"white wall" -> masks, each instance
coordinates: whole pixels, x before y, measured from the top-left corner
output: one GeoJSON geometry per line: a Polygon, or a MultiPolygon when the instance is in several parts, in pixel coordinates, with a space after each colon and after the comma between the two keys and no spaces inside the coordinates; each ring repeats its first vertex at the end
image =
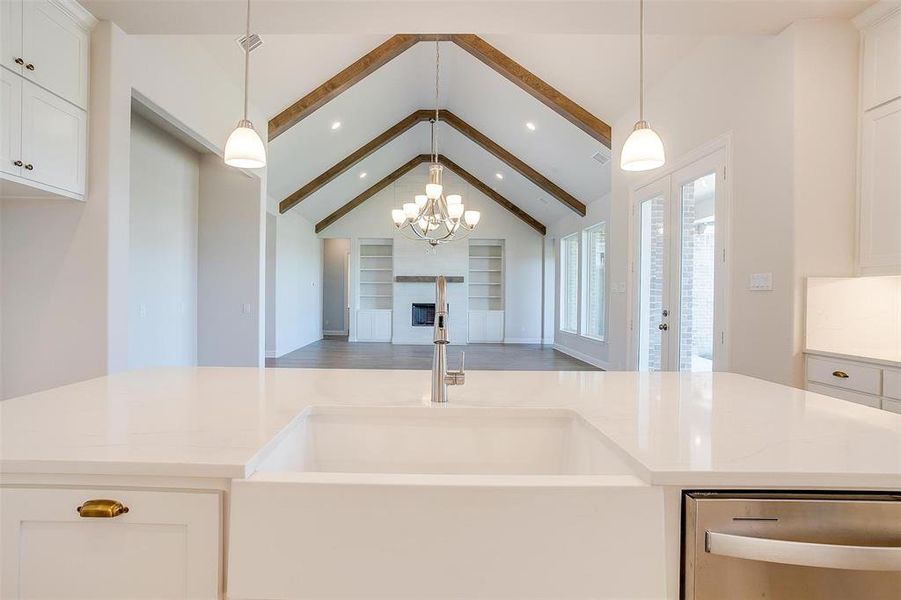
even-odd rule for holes
{"type": "Polygon", "coordinates": [[[266,212],[266,280],[265,325],[266,329],[265,338],[265,357],[275,357],[276,341],[276,278],[277,256],[277,215],[266,212]]]}
{"type": "MultiPolygon", "coordinates": [[[[482,211],[482,218],[473,238],[505,240],[505,338],[508,343],[526,342],[539,343],[541,339],[542,321],[541,283],[542,271],[542,236],[529,226],[451,173],[446,172],[443,180],[448,193],[462,193],[466,207],[482,211]]],[[[395,238],[395,256],[410,258],[395,262],[395,273],[400,274],[430,275],[435,274],[468,275],[468,243],[456,242],[439,247],[436,255],[426,254],[426,244],[422,242],[409,242],[400,236],[390,218],[390,209],[400,207],[409,190],[422,188],[426,180],[426,170],[419,168],[401,178],[393,185],[380,192],[323,231],[321,237],[372,238],[395,238]]],[[[355,292],[352,296],[352,319],[358,305],[355,292]]],[[[455,335],[457,341],[465,339],[465,329],[455,335]]],[[[509,198],[515,204],[517,198],[509,198]]]]}
{"type": "Polygon", "coordinates": [[[337,239],[323,239],[323,275],[322,292],[323,298],[322,329],[326,332],[342,332],[347,333],[348,329],[346,305],[348,256],[351,249],[350,239],[335,238],[337,239]]]}
{"type": "Polygon", "coordinates": [[[275,356],[281,356],[322,338],[322,295],[321,291],[322,271],[322,245],[311,224],[298,214],[290,212],[277,217],[276,238],[276,256],[275,356]]]}
{"type": "MultiPolygon", "coordinates": [[[[664,140],[669,164],[720,135],[732,133],[732,164],[726,180],[732,191],[732,228],[728,251],[731,261],[731,370],[787,384],[800,384],[802,366],[798,356],[800,317],[798,297],[801,275],[814,268],[830,271],[822,274],[843,274],[850,263],[848,237],[853,229],[853,219],[847,220],[854,202],[852,166],[856,149],[854,102],[857,84],[855,35],[847,22],[813,21],[792,26],[777,36],[719,36],[708,39],[647,89],[645,114],[664,140]],[[746,288],[750,273],[773,272],[774,291],[753,293],[746,288]],[[826,232],[838,232],[837,248],[827,249],[826,232]],[[825,251],[825,261],[812,258],[825,251]],[[820,206],[819,195],[827,196],[820,206]],[[822,111],[815,104],[826,103],[822,111]]],[[[630,174],[614,168],[611,209],[609,285],[628,282],[630,187],[652,181],[658,174],[630,174]]],[[[626,364],[628,340],[628,294],[609,294],[609,360],[618,369],[626,364]]],[[[637,117],[637,108],[613,122],[615,161],[637,117]]]]}
{"type": "Polygon", "coordinates": [[[217,155],[205,155],[201,158],[198,251],[198,364],[203,365],[228,366],[262,366],[264,354],[264,330],[261,301],[265,295],[265,254],[264,250],[265,210],[259,179],[226,166],[217,155]]]}
{"type": "Polygon", "coordinates": [[[197,242],[200,157],[197,153],[140,116],[132,114],[131,161],[135,167],[131,173],[130,196],[130,249],[128,361],[129,368],[166,365],[194,365],[197,360],[197,242]]]}

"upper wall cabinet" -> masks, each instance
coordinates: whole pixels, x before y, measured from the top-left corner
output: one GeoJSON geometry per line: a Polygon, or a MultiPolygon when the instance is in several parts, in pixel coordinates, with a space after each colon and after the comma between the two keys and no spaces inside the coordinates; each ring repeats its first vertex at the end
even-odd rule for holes
{"type": "Polygon", "coordinates": [[[72,14],[72,5],[50,0],[3,0],[1,10],[3,19],[2,64],[14,72],[82,108],[87,108],[89,30],[72,14]]]}
{"type": "Polygon", "coordinates": [[[863,109],[868,110],[897,98],[901,96],[901,13],[897,10],[865,27],[862,33],[863,46],[862,93],[863,109]]]}
{"type": "Polygon", "coordinates": [[[78,5],[67,0],[0,0],[0,48],[2,52],[0,75],[0,177],[20,184],[76,199],[84,199],[87,167],[87,123],[89,36],[93,18],[78,5]]]}
{"type": "Polygon", "coordinates": [[[892,3],[880,3],[865,11],[856,21],[861,28],[862,50],[859,179],[858,232],[858,270],[861,275],[901,274],[901,173],[901,63],[901,8],[892,3]]]}

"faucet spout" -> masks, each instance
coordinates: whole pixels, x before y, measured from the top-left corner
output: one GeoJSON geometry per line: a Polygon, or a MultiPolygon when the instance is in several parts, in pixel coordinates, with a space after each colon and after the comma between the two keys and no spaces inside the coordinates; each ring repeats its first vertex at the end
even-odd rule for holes
{"type": "Polygon", "coordinates": [[[432,374],[431,399],[433,403],[446,403],[448,399],[447,386],[452,385],[461,385],[465,384],[464,358],[461,354],[460,370],[454,371],[447,371],[447,362],[446,347],[449,342],[448,327],[447,295],[446,290],[447,282],[445,276],[437,276],[436,281],[436,296],[434,320],[434,335],[433,339],[434,349],[432,374]]]}

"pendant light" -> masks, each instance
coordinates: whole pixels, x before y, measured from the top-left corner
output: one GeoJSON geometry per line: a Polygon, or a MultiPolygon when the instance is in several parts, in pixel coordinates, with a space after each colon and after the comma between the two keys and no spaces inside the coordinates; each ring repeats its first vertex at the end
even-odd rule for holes
{"type": "Polygon", "coordinates": [[[233,167],[254,169],[266,167],[266,153],[264,145],[248,117],[249,58],[250,50],[250,0],[247,0],[246,31],[242,46],[244,53],[244,108],[243,117],[229,137],[225,146],[224,159],[226,164],[233,167]]]}
{"type": "Polygon", "coordinates": [[[644,66],[643,62],[644,38],[644,0],[640,0],[640,109],[639,120],[635,125],[632,132],[623,146],[621,157],[621,169],[628,171],[644,171],[662,167],[665,163],[665,153],[663,143],[658,135],[644,119],[644,66]]]}

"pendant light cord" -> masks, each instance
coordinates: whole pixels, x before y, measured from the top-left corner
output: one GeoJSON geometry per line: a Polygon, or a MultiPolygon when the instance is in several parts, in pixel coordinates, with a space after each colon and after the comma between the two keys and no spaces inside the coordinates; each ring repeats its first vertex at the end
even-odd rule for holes
{"type": "Polygon", "coordinates": [[[248,121],[248,96],[249,74],[250,31],[250,0],[247,0],[246,19],[246,31],[243,46],[245,54],[244,69],[244,120],[248,121]]]}
{"type": "Polygon", "coordinates": [[[438,163],[438,148],[437,125],[439,121],[439,105],[440,99],[439,95],[440,57],[440,43],[436,39],[436,61],[435,84],[435,115],[432,129],[433,129],[432,138],[433,136],[433,154],[434,162],[438,163]]]}
{"type": "Polygon", "coordinates": [[[639,120],[643,121],[644,88],[643,84],[644,76],[644,62],[643,58],[644,42],[644,0],[639,0],[640,10],[640,113],[639,120]]]}

